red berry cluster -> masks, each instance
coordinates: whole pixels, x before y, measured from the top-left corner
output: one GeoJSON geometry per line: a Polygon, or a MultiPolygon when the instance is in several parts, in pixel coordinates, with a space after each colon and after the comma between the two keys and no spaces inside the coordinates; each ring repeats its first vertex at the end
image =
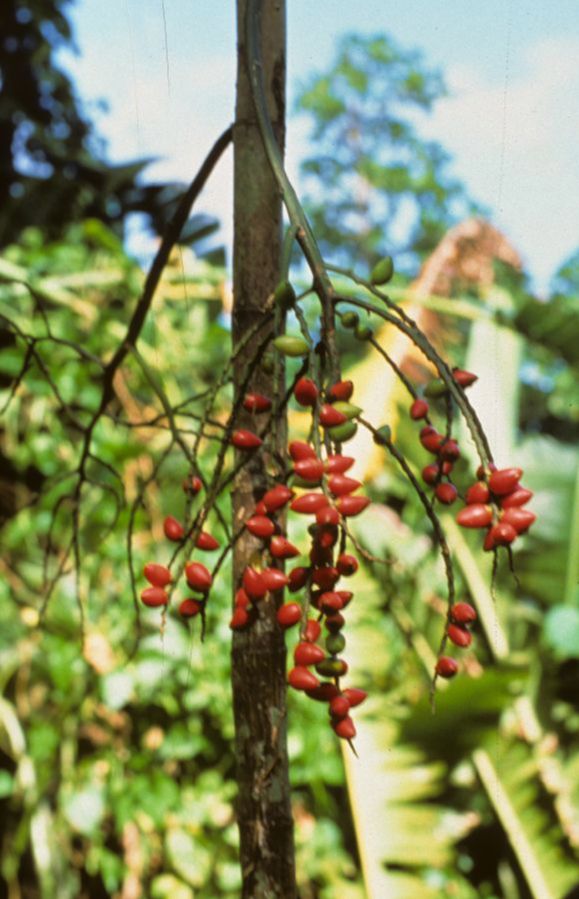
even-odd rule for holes
{"type": "MultiPolygon", "coordinates": [[[[206,566],[199,562],[191,561],[185,564],[185,575],[187,586],[196,596],[181,599],[177,610],[183,618],[192,618],[204,612],[205,603],[212,583],[212,576],[206,566]]],[[[151,586],[141,591],[141,600],[146,607],[167,607],[170,597],[166,589],[174,580],[168,567],[154,562],[149,562],[144,567],[144,576],[151,586]]],[[[183,524],[173,516],[167,516],[163,523],[163,530],[166,538],[173,543],[182,543],[187,537],[183,524]]],[[[220,547],[219,541],[208,532],[202,530],[194,543],[196,548],[202,551],[213,551],[220,547]]],[[[183,491],[191,498],[199,494],[203,487],[201,479],[195,475],[183,481],[183,491]]]]}
{"type": "MultiPolygon", "coordinates": [[[[447,619],[446,636],[454,645],[460,648],[467,648],[471,645],[472,637],[469,627],[476,621],[477,615],[475,609],[469,604],[465,602],[459,602],[451,606],[447,619]]],[[[444,655],[437,660],[435,671],[437,675],[446,679],[452,678],[458,671],[458,663],[451,657],[444,655]]]]}
{"type": "MultiPolygon", "coordinates": [[[[454,465],[460,457],[460,449],[457,441],[449,435],[440,434],[436,428],[429,422],[430,405],[424,398],[416,398],[410,408],[410,417],[416,421],[425,419],[428,423],[420,430],[420,442],[425,449],[436,457],[436,461],[424,467],[422,471],[422,478],[429,486],[433,486],[436,499],[444,505],[451,505],[457,498],[458,492],[450,477],[454,465]]],[[[447,388],[443,381],[434,378],[427,386],[425,390],[425,395],[432,398],[447,397],[447,388]]],[[[477,376],[464,370],[454,368],[453,375],[456,383],[464,389],[468,387],[477,380],[477,376]]]]}
{"type": "Polygon", "coordinates": [[[486,534],[483,546],[486,552],[501,546],[510,546],[518,536],[527,532],[536,519],[536,515],[524,507],[533,496],[533,492],[523,487],[520,482],[523,471],[519,468],[497,469],[492,462],[487,471],[481,465],[477,472],[477,481],[468,488],[466,495],[466,506],[457,514],[457,523],[466,528],[486,528],[486,534]]]}
{"type": "MultiPolygon", "coordinates": [[[[358,689],[341,689],[340,680],[348,671],[348,665],[340,655],[347,644],[342,631],[345,624],[344,611],[354,596],[350,590],[338,589],[338,581],[354,574],[358,568],[357,557],[345,551],[346,537],[343,519],[360,514],[371,503],[367,497],[357,494],[362,483],[345,475],[355,460],[338,452],[327,452],[319,437],[308,442],[293,440],[289,445],[291,488],[285,481],[276,483],[263,495],[245,522],[246,529],[263,541],[271,558],[271,566],[260,569],[253,566],[246,567],[237,590],[230,627],[237,631],[250,627],[259,614],[259,605],[266,595],[285,589],[302,597],[279,606],[277,621],[284,631],[300,623],[300,638],[294,650],[294,666],[288,674],[288,685],[312,698],[329,704],[331,726],[339,737],[349,740],[357,733],[349,711],[365,699],[367,693],[358,689]],[[308,556],[309,564],[295,567],[285,574],[275,564],[302,554],[283,531],[277,514],[287,506],[292,513],[312,516],[315,520],[309,528],[310,544],[303,554],[308,556]],[[309,609],[315,610],[318,617],[309,617],[309,609]],[[326,632],[322,646],[322,624],[326,632]],[[298,494],[294,488],[303,488],[298,494]]],[[[319,389],[311,378],[301,377],[294,386],[293,394],[298,403],[313,410],[312,435],[318,426],[333,443],[353,435],[356,425],[350,418],[361,410],[349,403],[353,390],[352,381],[340,381],[327,388],[322,403],[319,389]]],[[[247,431],[236,431],[232,440],[238,448],[247,449],[251,443],[247,431]]],[[[256,407],[255,394],[245,396],[244,407],[256,407]]],[[[260,410],[266,408],[267,398],[261,397],[259,403],[260,410]]]]}

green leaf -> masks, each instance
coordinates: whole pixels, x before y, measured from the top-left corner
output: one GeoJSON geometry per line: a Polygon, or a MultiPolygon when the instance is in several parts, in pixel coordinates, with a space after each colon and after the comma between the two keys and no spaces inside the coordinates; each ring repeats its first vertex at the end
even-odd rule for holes
{"type": "Polygon", "coordinates": [[[579,608],[557,605],[550,609],[545,617],[544,624],[544,638],[547,644],[554,652],[556,657],[561,660],[569,658],[579,658],[579,608]]]}

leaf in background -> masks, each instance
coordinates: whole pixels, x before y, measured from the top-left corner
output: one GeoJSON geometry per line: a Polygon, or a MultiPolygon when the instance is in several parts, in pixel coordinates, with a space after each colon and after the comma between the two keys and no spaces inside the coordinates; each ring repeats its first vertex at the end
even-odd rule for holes
{"type": "Polygon", "coordinates": [[[579,608],[560,605],[556,605],[547,612],[544,621],[544,639],[548,646],[553,650],[556,657],[560,660],[568,658],[579,658],[579,608]]]}

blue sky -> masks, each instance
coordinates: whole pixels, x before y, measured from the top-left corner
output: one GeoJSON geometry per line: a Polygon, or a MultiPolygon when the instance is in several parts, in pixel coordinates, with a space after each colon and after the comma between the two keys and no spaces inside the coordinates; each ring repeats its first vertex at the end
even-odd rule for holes
{"type": "MultiPolygon", "coordinates": [[[[288,86],[290,102],[300,82],[330,64],[338,38],[351,30],[363,33],[389,32],[402,46],[423,49],[427,63],[442,68],[451,92],[424,125],[424,133],[441,141],[454,157],[453,172],[465,181],[472,195],[491,210],[494,223],[503,230],[521,252],[538,292],[544,292],[554,270],[579,244],[579,1],[571,0],[409,0],[404,4],[375,0],[288,0],[288,86]]],[[[110,111],[100,117],[100,130],[109,140],[109,154],[115,161],[148,155],[159,159],[150,169],[150,177],[190,180],[217,134],[232,120],[235,76],[235,20],[233,0],[77,0],[73,16],[80,55],[69,62],[83,98],[106,100],[110,111]]],[[[229,239],[232,180],[230,158],[222,165],[198,208],[216,214],[223,222],[225,239],[229,239]]],[[[299,159],[308,151],[306,122],[289,118],[287,162],[291,177],[297,179],[299,159]]]]}

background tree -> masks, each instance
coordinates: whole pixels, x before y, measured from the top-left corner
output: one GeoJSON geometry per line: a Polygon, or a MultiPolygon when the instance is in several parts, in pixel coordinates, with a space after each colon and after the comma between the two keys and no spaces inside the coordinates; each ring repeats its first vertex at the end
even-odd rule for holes
{"type": "Polygon", "coordinates": [[[387,251],[396,255],[398,268],[407,268],[434,248],[446,229],[472,207],[463,185],[449,173],[449,154],[439,143],[425,140],[420,133],[420,121],[447,92],[441,72],[428,68],[420,51],[402,49],[387,35],[364,36],[348,35],[341,42],[331,70],[311,78],[300,92],[296,106],[311,120],[310,139],[315,150],[302,164],[306,206],[323,251],[341,262],[373,264],[387,251]]]}
{"type": "MultiPolygon", "coordinates": [[[[67,225],[90,217],[100,219],[122,236],[125,217],[131,213],[143,213],[156,232],[161,233],[175,207],[180,187],[174,184],[143,184],[140,177],[149,160],[140,160],[114,165],[107,161],[104,144],[78,96],[69,76],[57,59],[62,48],[75,49],[69,14],[72,0],[3,0],[0,9],[0,131],[0,247],[16,239],[23,228],[32,225],[41,227],[48,240],[62,236],[67,225]]],[[[198,221],[194,232],[211,223],[198,221]]]]}

